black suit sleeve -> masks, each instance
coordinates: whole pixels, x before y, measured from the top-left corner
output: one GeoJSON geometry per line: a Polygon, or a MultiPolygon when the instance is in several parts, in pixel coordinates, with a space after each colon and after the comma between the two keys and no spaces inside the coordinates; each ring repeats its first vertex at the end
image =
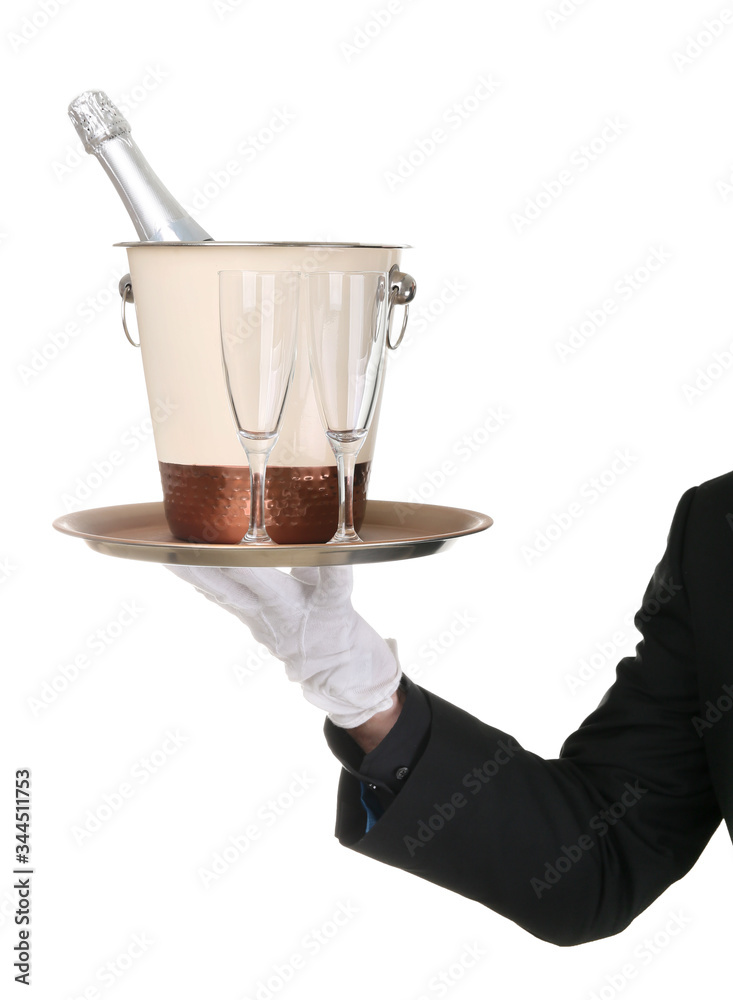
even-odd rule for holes
{"type": "Polygon", "coordinates": [[[682,496],[670,530],[666,550],[651,579],[634,622],[643,636],[635,652],[618,663],[615,682],[598,707],[563,744],[559,758],[546,760],[521,747],[515,739],[422,688],[432,715],[425,746],[398,794],[393,795],[379,821],[365,834],[360,778],[344,768],[339,785],[336,834],[343,845],[477,901],[512,920],[536,936],[559,945],[574,945],[618,933],[694,864],[721,820],[701,741],[691,722],[699,709],[694,636],[684,571],[686,525],[697,487],[682,496]]]}

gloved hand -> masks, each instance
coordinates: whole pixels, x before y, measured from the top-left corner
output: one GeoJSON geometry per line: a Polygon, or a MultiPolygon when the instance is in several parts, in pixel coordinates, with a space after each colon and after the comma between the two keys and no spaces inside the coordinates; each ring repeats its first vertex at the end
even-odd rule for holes
{"type": "Polygon", "coordinates": [[[293,568],[289,574],[273,568],[167,566],[168,570],[189,582],[202,594],[238,617],[273,655],[284,662],[288,679],[301,683],[304,698],[327,712],[332,722],[342,728],[353,728],[391,707],[393,694],[399,685],[401,673],[395,640],[381,638],[352,607],[353,572],[350,566],[293,568]]]}

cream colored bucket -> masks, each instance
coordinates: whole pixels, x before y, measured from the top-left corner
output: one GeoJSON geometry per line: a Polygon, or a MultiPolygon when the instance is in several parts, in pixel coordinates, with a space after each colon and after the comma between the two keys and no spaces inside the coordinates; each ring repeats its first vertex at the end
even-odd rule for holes
{"type": "MultiPolygon", "coordinates": [[[[125,306],[134,300],[147,391],[163,490],[166,520],[174,536],[187,541],[236,544],[243,537],[249,521],[249,470],[230,409],[223,372],[219,326],[219,270],[299,271],[305,273],[332,271],[380,271],[390,275],[390,328],[395,304],[406,306],[402,332],[389,346],[397,347],[407,320],[407,306],[415,294],[415,282],[400,270],[402,246],[374,246],[351,244],[243,243],[210,241],[199,243],[144,242],[115,244],[127,249],[131,279],[121,281],[123,320],[126,332],[125,306]]],[[[337,528],[338,494],[335,460],[319,419],[309,369],[305,310],[300,311],[296,372],[287,401],[280,435],[268,462],[265,522],[272,539],[280,543],[324,543],[337,528]]],[[[375,446],[381,398],[385,383],[383,377],[369,434],[359,454],[355,482],[355,526],[358,531],[364,516],[368,482],[375,446]]]]}

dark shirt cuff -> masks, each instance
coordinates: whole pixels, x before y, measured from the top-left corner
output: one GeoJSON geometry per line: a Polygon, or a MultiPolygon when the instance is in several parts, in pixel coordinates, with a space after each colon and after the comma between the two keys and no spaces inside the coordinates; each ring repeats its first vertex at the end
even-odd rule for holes
{"type": "Polygon", "coordinates": [[[421,688],[403,674],[400,683],[404,696],[401,712],[394,726],[374,750],[366,755],[346,729],[337,726],[327,718],[324,724],[324,735],[331,750],[345,769],[372,789],[383,807],[387,808],[408,779],[424,750],[429,738],[431,721],[431,713],[427,698],[421,688]]]}

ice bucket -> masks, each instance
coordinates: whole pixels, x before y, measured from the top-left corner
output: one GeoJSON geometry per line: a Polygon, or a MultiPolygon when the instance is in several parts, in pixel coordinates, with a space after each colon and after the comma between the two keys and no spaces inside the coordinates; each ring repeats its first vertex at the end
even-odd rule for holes
{"type": "MultiPolygon", "coordinates": [[[[223,372],[219,326],[219,270],[299,271],[303,273],[330,271],[382,271],[390,274],[391,305],[405,305],[403,328],[407,320],[407,305],[415,293],[414,281],[401,272],[401,245],[212,242],[197,243],[167,242],[118,243],[127,250],[131,279],[121,282],[123,321],[127,333],[125,310],[134,301],[167,523],[175,538],[193,542],[239,544],[249,522],[249,472],[230,409],[223,372]]],[[[271,454],[267,471],[265,524],[273,541],[282,544],[326,543],[336,530],[338,514],[338,483],[335,459],[319,419],[309,368],[305,309],[300,312],[296,369],[278,441],[271,454]]],[[[355,528],[358,532],[364,518],[370,469],[374,454],[381,399],[386,381],[383,377],[370,430],[357,459],[354,493],[355,528]]],[[[390,329],[391,347],[402,338],[390,329]]]]}

